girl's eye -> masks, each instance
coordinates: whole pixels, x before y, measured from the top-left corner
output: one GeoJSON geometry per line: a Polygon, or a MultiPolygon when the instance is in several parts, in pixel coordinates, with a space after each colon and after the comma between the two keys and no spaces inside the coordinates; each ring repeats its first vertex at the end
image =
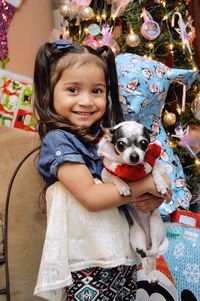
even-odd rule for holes
{"type": "Polygon", "coordinates": [[[69,92],[74,93],[78,92],[78,89],[74,87],[69,87],[68,90],[69,92]]]}
{"type": "Polygon", "coordinates": [[[91,91],[95,94],[99,94],[103,93],[103,89],[97,88],[96,88],[91,91]]]}

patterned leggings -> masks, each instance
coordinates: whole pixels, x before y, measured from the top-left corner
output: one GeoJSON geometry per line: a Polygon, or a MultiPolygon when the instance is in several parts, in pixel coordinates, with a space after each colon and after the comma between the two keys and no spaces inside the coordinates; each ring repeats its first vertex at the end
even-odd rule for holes
{"type": "Polygon", "coordinates": [[[65,299],[64,301],[134,301],[136,296],[136,266],[117,266],[119,267],[108,269],[104,269],[96,267],[83,270],[72,273],[73,280],[73,284],[66,288],[65,299]]]}

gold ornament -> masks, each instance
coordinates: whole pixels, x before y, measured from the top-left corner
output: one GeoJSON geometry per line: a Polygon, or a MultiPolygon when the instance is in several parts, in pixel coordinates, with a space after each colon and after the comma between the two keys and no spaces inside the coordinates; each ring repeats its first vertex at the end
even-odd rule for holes
{"type": "Polygon", "coordinates": [[[191,105],[191,109],[196,119],[200,120],[200,93],[198,93],[193,101],[191,105]]]}
{"type": "Polygon", "coordinates": [[[92,8],[90,7],[87,7],[83,8],[83,9],[81,13],[81,17],[82,19],[87,21],[88,20],[92,19],[94,16],[94,12],[92,8]]]}
{"type": "Polygon", "coordinates": [[[68,18],[70,15],[70,8],[67,4],[63,4],[60,8],[60,13],[64,18],[68,18]]]}
{"type": "Polygon", "coordinates": [[[139,45],[140,41],[140,39],[138,35],[134,33],[129,33],[126,38],[126,44],[130,47],[137,47],[139,45]]]}
{"type": "Polygon", "coordinates": [[[175,124],[176,122],[176,115],[174,113],[170,112],[167,111],[167,109],[164,113],[163,118],[163,122],[165,126],[171,126],[175,124]]]}

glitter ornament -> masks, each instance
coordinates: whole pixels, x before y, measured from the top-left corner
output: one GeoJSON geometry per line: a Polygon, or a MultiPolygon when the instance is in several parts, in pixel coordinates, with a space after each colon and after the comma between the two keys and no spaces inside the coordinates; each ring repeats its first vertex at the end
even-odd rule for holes
{"type": "Polygon", "coordinates": [[[196,119],[200,120],[200,94],[199,92],[193,101],[191,105],[191,108],[192,112],[194,115],[196,119]]]}
{"type": "Polygon", "coordinates": [[[137,47],[139,45],[140,41],[140,39],[138,35],[134,33],[129,33],[126,38],[126,44],[130,47],[137,47]]]}
{"type": "Polygon", "coordinates": [[[163,122],[165,126],[170,126],[175,125],[176,121],[176,115],[174,113],[170,112],[167,111],[167,109],[164,113],[163,118],[163,122]]]}
{"type": "Polygon", "coordinates": [[[0,22],[0,61],[3,61],[8,55],[8,44],[7,35],[8,29],[14,14],[16,9],[17,8],[10,4],[5,1],[0,1],[0,11],[1,15],[0,22]]]}
{"type": "Polygon", "coordinates": [[[87,7],[83,8],[83,9],[81,13],[81,17],[82,19],[88,21],[86,20],[91,20],[94,16],[94,12],[92,8],[90,7],[87,7]]]}

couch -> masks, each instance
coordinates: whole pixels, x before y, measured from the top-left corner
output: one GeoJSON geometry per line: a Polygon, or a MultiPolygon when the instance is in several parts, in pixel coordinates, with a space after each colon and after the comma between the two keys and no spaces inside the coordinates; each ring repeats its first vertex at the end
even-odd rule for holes
{"type": "MultiPolygon", "coordinates": [[[[10,198],[8,230],[8,251],[10,278],[10,282],[11,300],[20,301],[24,301],[43,300],[32,295],[36,283],[37,275],[44,239],[46,224],[45,204],[43,200],[39,200],[40,193],[43,187],[43,183],[36,170],[36,157],[37,153],[35,152],[23,163],[17,174],[12,187],[10,198]]],[[[40,144],[40,141],[37,133],[24,131],[24,130],[0,126],[0,148],[1,152],[0,175],[0,227],[4,219],[5,201],[9,182],[14,171],[18,163],[27,153],[40,144]]],[[[5,286],[5,276],[4,269],[5,265],[0,265],[0,290],[5,286]]],[[[3,244],[2,237],[2,231],[0,231],[0,254],[2,255],[3,244]]],[[[0,295],[0,301],[6,301],[6,295],[0,295]]]]}

